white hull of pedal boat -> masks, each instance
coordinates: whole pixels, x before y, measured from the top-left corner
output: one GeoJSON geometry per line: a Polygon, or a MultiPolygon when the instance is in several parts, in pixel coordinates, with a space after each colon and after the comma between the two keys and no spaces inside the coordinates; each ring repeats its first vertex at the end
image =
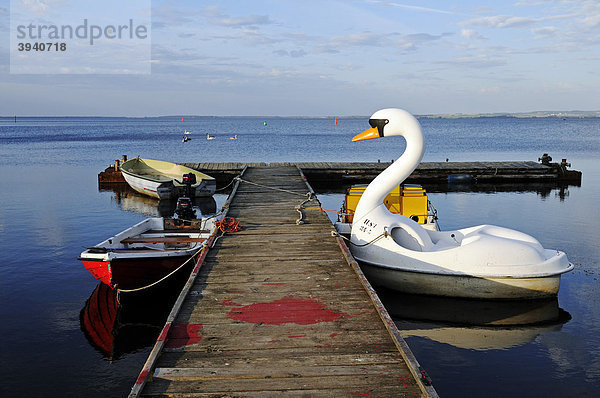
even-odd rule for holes
{"type": "Polygon", "coordinates": [[[522,300],[546,298],[556,296],[559,290],[561,275],[556,275],[526,278],[488,277],[453,274],[437,274],[389,268],[361,262],[361,268],[372,284],[411,294],[421,294],[438,296],[493,300],[522,300]]]}
{"type": "Polygon", "coordinates": [[[390,212],[384,202],[387,195],[407,178],[416,168],[422,159],[425,148],[424,137],[418,120],[406,111],[394,107],[374,112],[369,121],[371,128],[354,137],[353,141],[401,135],[407,141],[404,153],[372,181],[364,191],[356,207],[352,223],[350,250],[355,258],[365,264],[365,273],[375,283],[401,292],[487,299],[529,299],[555,296],[559,289],[561,275],[574,269],[562,251],[545,249],[535,238],[522,232],[498,226],[482,225],[449,231],[435,231],[426,229],[412,218],[390,212]]]}

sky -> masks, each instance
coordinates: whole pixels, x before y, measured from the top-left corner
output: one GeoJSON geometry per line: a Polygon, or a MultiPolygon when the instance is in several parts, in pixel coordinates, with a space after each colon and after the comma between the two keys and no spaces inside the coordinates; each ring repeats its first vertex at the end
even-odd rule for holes
{"type": "MultiPolygon", "coordinates": [[[[102,69],[91,68],[88,73],[74,73],[67,67],[59,73],[11,73],[11,9],[11,0],[0,1],[0,87],[0,115],[111,116],[209,115],[290,116],[368,115],[383,107],[400,107],[417,114],[600,110],[600,0],[434,1],[355,0],[151,1],[151,36],[148,59],[138,58],[151,64],[143,73],[102,73],[102,69]]],[[[25,6],[42,19],[53,9],[75,7],[76,0],[12,0],[25,6]]],[[[90,17],[124,15],[118,3],[90,12],[90,17]]],[[[116,60],[119,56],[93,46],[88,46],[99,61],[116,60]]],[[[40,58],[38,66],[50,68],[49,59],[40,58]]]]}

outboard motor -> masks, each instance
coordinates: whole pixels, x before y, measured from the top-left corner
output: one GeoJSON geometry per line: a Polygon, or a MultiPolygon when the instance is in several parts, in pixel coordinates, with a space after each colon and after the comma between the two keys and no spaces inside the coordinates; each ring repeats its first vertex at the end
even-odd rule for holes
{"type": "Polygon", "coordinates": [[[186,186],[185,191],[185,195],[190,198],[194,196],[193,194],[192,196],[192,185],[196,184],[197,180],[195,174],[191,173],[186,173],[188,174],[183,174],[182,179],[182,183],[186,186]]]}
{"type": "Polygon", "coordinates": [[[189,220],[196,218],[196,214],[193,208],[192,200],[188,197],[178,197],[177,203],[175,212],[180,219],[184,219],[189,220]]]}

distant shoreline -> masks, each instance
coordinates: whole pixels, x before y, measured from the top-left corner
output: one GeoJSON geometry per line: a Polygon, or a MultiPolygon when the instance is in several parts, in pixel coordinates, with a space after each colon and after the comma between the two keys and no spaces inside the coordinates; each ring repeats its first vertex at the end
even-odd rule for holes
{"type": "MultiPolygon", "coordinates": [[[[508,113],[458,113],[436,114],[415,114],[416,118],[433,119],[463,119],[504,117],[513,118],[600,118],[600,111],[536,111],[532,112],[508,113]]],[[[205,118],[245,118],[268,119],[327,119],[335,117],[349,119],[362,118],[360,119],[368,118],[368,115],[359,115],[345,116],[341,115],[319,116],[259,116],[237,115],[220,116],[206,115],[172,115],[150,116],[47,116],[16,115],[17,120],[24,118],[71,118],[75,119],[96,118],[113,118],[136,119],[155,119],[182,118],[186,119],[205,118]]],[[[14,119],[15,115],[0,116],[0,119],[14,119]]]]}
{"type": "Polygon", "coordinates": [[[461,113],[449,114],[442,114],[420,115],[417,117],[428,118],[478,118],[501,117],[526,118],[548,118],[552,117],[561,118],[593,118],[600,117],[600,111],[535,111],[533,112],[511,113],[485,113],[465,114],[461,113]]]}

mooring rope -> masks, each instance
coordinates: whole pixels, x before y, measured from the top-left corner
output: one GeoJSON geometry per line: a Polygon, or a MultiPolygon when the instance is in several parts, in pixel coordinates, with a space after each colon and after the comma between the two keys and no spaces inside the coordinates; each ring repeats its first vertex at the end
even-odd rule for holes
{"type": "Polygon", "coordinates": [[[303,196],[312,195],[310,192],[306,194],[280,188],[268,186],[263,184],[256,183],[251,181],[245,180],[239,177],[235,177],[234,180],[235,180],[253,185],[268,189],[287,193],[299,196],[303,196]]]}
{"type": "Polygon", "coordinates": [[[389,232],[385,231],[370,241],[364,244],[358,244],[351,241],[351,240],[340,234],[336,231],[331,231],[331,235],[335,237],[339,237],[348,242],[352,245],[358,247],[364,247],[369,245],[380,239],[381,237],[385,237],[389,236],[389,232]]]}
{"type": "Polygon", "coordinates": [[[215,193],[216,192],[222,191],[226,189],[230,186],[236,181],[237,181],[238,177],[234,177],[230,182],[230,183],[223,187],[218,189],[215,189],[215,193]]]}
{"type": "Polygon", "coordinates": [[[183,263],[177,268],[171,272],[160,279],[148,285],[139,288],[131,289],[123,289],[117,288],[118,293],[122,292],[127,293],[135,292],[147,289],[156,285],[167,279],[179,270],[184,266],[198,254],[206,245],[206,241],[201,244],[201,247],[197,250],[183,263]]]}
{"type": "MultiPolygon", "coordinates": [[[[182,264],[176,269],[171,272],[160,279],[148,285],[139,288],[131,289],[118,289],[117,287],[118,292],[122,292],[127,293],[139,291],[147,289],[156,285],[167,279],[183,267],[199,253],[206,245],[206,241],[201,244],[201,247],[197,250],[182,264]]],[[[230,233],[240,231],[241,227],[235,219],[231,217],[226,217],[221,221],[216,221],[215,224],[217,228],[221,231],[221,235],[218,237],[222,237],[226,232],[230,233]]],[[[222,212],[220,212],[217,214],[206,218],[206,220],[215,217],[222,212]]]]}
{"type": "Polygon", "coordinates": [[[299,217],[296,221],[296,225],[300,225],[304,224],[304,214],[303,210],[305,210],[304,205],[308,202],[315,200],[321,204],[316,197],[313,192],[301,193],[293,191],[275,187],[268,186],[263,184],[256,183],[251,181],[245,180],[239,177],[233,178],[238,181],[246,183],[267,189],[286,193],[298,196],[307,197],[301,204],[296,206],[295,209],[299,214],[299,217]]]}

